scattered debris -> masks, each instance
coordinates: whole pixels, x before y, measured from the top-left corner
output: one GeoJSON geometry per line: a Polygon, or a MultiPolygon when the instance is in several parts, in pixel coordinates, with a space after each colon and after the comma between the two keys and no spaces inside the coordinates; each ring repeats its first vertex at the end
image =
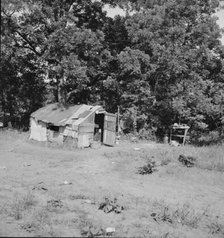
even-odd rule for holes
{"type": "Polygon", "coordinates": [[[103,237],[110,236],[114,235],[115,231],[115,228],[113,227],[109,227],[104,230],[104,229],[98,227],[90,226],[88,227],[83,229],[81,233],[82,236],[87,237],[103,237]]]}
{"type": "Polygon", "coordinates": [[[102,202],[99,207],[99,208],[97,209],[102,210],[106,213],[109,213],[113,211],[116,213],[121,213],[122,211],[123,209],[124,211],[124,207],[117,204],[117,198],[114,198],[114,200],[110,200],[107,198],[105,198],[105,202],[102,202]]]}
{"type": "Polygon", "coordinates": [[[142,148],[135,147],[134,150],[137,151],[138,151],[142,148]]]}
{"type": "Polygon", "coordinates": [[[138,142],[138,138],[136,137],[132,137],[130,138],[131,142],[137,143],[138,142]]]}
{"type": "Polygon", "coordinates": [[[95,202],[90,200],[91,199],[87,199],[83,201],[84,203],[91,204],[95,204],[95,202]]]}
{"type": "Polygon", "coordinates": [[[142,148],[135,147],[134,150],[137,151],[141,149],[142,148]]]}
{"type": "Polygon", "coordinates": [[[158,214],[154,212],[155,213],[151,213],[151,217],[158,223],[160,221],[164,222],[173,223],[171,215],[168,213],[168,209],[166,206],[164,210],[161,214],[158,214]]]}
{"type": "Polygon", "coordinates": [[[180,143],[174,140],[171,140],[170,143],[170,145],[175,147],[180,146],[180,143]]]}
{"type": "Polygon", "coordinates": [[[40,182],[31,189],[33,190],[42,190],[47,191],[48,190],[43,184],[43,182],[40,182]]]}
{"type": "Polygon", "coordinates": [[[55,208],[61,208],[63,205],[61,200],[52,200],[54,199],[47,201],[47,205],[55,208]]]}
{"type": "Polygon", "coordinates": [[[69,195],[69,198],[72,200],[80,199],[83,200],[87,200],[88,198],[88,196],[82,194],[79,194],[75,195],[69,195]]]}
{"type": "Polygon", "coordinates": [[[31,164],[24,164],[24,166],[28,166],[27,167],[31,166],[31,164]]]}
{"type": "Polygon", "coordinates": [[[110,236],[114,234],[115,232],[115,228],[113,227],[110,227],[106,228],[105,232],[106,230],[106,235],[110,236]]]}
{"type": "Polygon", "coordinates": [[[139,167],[138,172],[138,173],[142,175],[154,173],[152,172],[156,171],[156,162],[154,161],[149,161],[148,164],[141,167],[139,167]]]}
{"type": "Polygon", "coordinates": [[[21,228],[30,233],[33,232],[37,231],[36,230],[36,228],[34,224],[30,223],[25,223],[27,224],[23,224],[22,223],[21,228]]]}
{"type": "Polygon", "coordinates": [[[84,203],[91,204],[93,202],[91,200],[87,199],[88,200],[84,200],[84,203]]]}
{"type": "Polygon", "coordinates": [[[196,162],[196,158],[191,156],[186,156],[182,154],[181,154],[178,159],[179,161],[180,162],[184,165],[188,167],[192,167],[195,166],[196,162]]]}
{"type": "Polygon", "coordinates": [[[73,182],[69,182],[65,180],[63,183],[65,185],[71,185],[72,183],[73,182]]]}
{"type": "Polygon", "coordinates": [[[81,235],[85,237],[96,237],[105,236],[105,232],[102,228],[98,228],[94,227],[90,226],[92,227],[89,227],[85,229],[85,228],[81,231],[81,235]]]}

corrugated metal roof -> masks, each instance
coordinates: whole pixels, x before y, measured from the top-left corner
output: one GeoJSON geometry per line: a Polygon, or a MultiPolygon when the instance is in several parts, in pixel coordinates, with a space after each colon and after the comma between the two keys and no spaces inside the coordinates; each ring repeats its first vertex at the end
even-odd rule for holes
{"type": "Polygon", "coordinates": [[[32,112],[31,117],[37,118],[36,119],[47,123],[51,123],[58,126],[63,126],[67,124],[69,119],[75,115],[76,118],[79,118],[79,115],[76,115],[76,111],[77,113],[78,114],[86,112],[84,111],[88,111],[93,107],[84,104],[80,105],[67,106],[63,106],[57,103],[53,103],[55,104],[50,104],[44,107],[39,109],[33,113],[32,112]]]}

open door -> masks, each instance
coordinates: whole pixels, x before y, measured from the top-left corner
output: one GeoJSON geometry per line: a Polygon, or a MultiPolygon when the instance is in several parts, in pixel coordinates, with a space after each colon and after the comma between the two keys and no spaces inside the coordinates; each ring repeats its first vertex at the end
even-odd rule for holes
{"type": "Polygon", "coordinates": [[[116,115],[114,114],[109,113],[105,113],[104,119],[104,123],[103,138],[103,143],[106,145],[114,146],[116,137],[116,115]]]}

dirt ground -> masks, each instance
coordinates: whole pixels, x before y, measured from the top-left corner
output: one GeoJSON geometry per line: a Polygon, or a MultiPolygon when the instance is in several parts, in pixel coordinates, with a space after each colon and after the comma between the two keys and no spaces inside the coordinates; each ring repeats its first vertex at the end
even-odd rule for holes
{"type": "Polygon", "coordinates": [[[214,237],[224,237],[224,174],[221,165],[224,169],[223,147],[194,149],[189,146],[181,147],[172,147],[168,145],[158,144],[152,142],[138,143],[121,142],[114,147],[101,146],[97,149],[86,148],[73,151],[48,147],[42,144],[27,140],[29,134],[25,133],[20,134],[16,132],[0,132],[0,236],[68,236],[72,237],[83,236],[150,237],[195,237],[199,238],[214,237]],[[181,164],[178,160],[179,154],[195,154],[199,161],[199,166],[189,168],[181,164]],[[155,161],[155,172],[144,175],[137,173],[140,167],[145,165],[150,161],[155,161]],[[203,158],[217,161],[218,165],[204,163],[203,158]],[[98,209],[103,204],[108,210],[98,209]],[[106,228],[113,228],[111,232],[106,228]],[[118,200],[113,203],[114,199],[118,200]]]}

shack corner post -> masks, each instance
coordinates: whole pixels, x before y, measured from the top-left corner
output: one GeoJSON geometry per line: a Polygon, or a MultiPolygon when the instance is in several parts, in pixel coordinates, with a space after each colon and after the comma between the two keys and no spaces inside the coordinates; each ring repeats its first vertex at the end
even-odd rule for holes
{"type": "Polygon", "coordinates": [[[116,139],[115,143],[117,146],[120,142],[119,143],[120,139],[120,135],[121,131],[120,124],[120,106],[117,106],[117,126],[116,135],[116,139]]]}

